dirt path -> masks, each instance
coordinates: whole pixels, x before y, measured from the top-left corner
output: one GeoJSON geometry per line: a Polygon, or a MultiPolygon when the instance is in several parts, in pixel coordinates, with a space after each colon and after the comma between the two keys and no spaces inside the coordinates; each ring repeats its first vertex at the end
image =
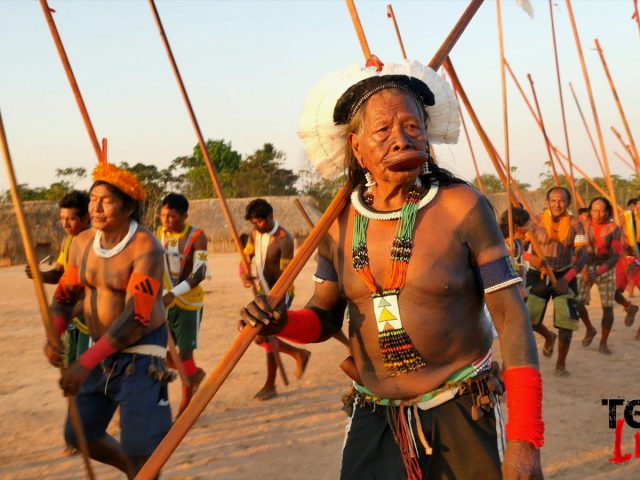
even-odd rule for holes
{"type": "MultiPolygon", "coordinates": [[[[337,366],[346,355],[344,347],[332,339],[324,344],[308,346],[313,353],[303,379],[295,380],[293,360],[284,358],[291,383],[288,388],[278,384],[280,396],[266,403],[251,398],[265,380],[264,351],[252,346],[163,470],[163,479],[295,479],[332,480],[338,478],[346,415],[341,410],[340,396],[347,390],[349,382],[337,366]]],[[[85,477],[78,457],[67,458],[60,455],[63,444],[61,433],[66,404],[57,387],[58,372],[46,363],[42,351],[44,337],[32,286],[23,273],[23,266],[0,269],[0,288],[4,318],[0,325],[0,437],[3,441],[0,457],[0,479],[72,479],[85,477]]],[[[586,349],[579,344],[585,329],[578,330],[568,361],[572,376],[560,379],[553,376],[553,361],[541,358],[544,383],[544,417],[546,424],[546,443],[542,452],[546,479],[597,479],[616,480],[640,478],[640,459],[632,459],[621,466],[608,463],[613,451],[614,431],[607,428],[608,412],[601,402],[602,398],[640,399],[640,386],[635,380],[634,366],[639,357],[640,343],[633,339],[634,329],[624,327],[622,309],[615,307],[616,319],[610,341],[614,355],[605,356],[597,352],[597,346],[586,349]]],[[[212,278],[205,281],[206,301],[200,348],[196,355],[199,364],[211,371],[236,334],[237,312],[251,297],[238,281],[236,255],[222,254],[210,258],[212,278]]],[[[313,287],[311,279],[312,267],[307,266],[296,283],[295,306],[301,306],[308,298],[313,287]]],[[[93,462],[98,479],[124,478],[112,469],[93,462]]],[[[633,431],[625,426],[622,451],[633,453],[633,431]]],[[[171,403],[175,411],[179,397],[179,387],[175,381],[171,388],[171,403]]],[[[597,326],[600,315],[595,305],[591,310],[597,326]]],[[[117,425],[112,424],[109,431],[117,434],[117,425]]]]}

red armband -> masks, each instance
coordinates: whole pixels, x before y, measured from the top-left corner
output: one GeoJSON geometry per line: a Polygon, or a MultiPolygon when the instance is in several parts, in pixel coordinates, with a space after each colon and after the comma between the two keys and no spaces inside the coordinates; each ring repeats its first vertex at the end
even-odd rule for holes
{"type": "Polygon", "coordinates": [[[51,318],[52,323],[54,327],[56,333],[58,337],[62,336],[62,335],[65,331],[67,327],[67,324],[63,316],[59,315],[53,315],[51,318]]]}
{"type": "Polygon", "coordinates": [[[160,288],[160,282],[154,278],[133,271],[125,292],[132,294],[134,302],[134,319],[144,326],[148,326],[150,321],[152,308],[160,288]]]}
{"type": "Polygon", "coordinates": [[[524,252],[522,255],[523,260],[528,261],[529,263],[533,256],[530,252],[524,252]]]}
{"type": "Polygon", "coordinates": [[[60,304],[74,304],[76,300],[78,289],[82,287],[82,285],[79,280],[78,269],[76,266],[66,265],[64,272],[59,281],[54,296],[55,301],[60,304]]]}
{"type": "Polygon", "coordinates": [[[82,366],[90,370],[92,369],[107,357],[117,351],[115,347],[111,344],[104,334],[97,342],[80,356],[78,360],[82,366]]]}
{"type": "Polygon", "coordinates": [[[596,270],[597,275],[602,275],[608,271],[608,268],[606,264],[601,264],[596,270]]]}
{"type": "Polygon", "coordinates": [[[307,309],[302,309],[298,310],[288,310],[287,315],[288,321],[286,325],[276,336],[300,343],[312,343],[318,340],[321,333],[321,322],[319,317],[313,310],[307,309]]]}
{"type": "Polygon", "coordinates": [[[567,283],[570,282],[576,277],[577,273],[575,269],[573,267],[566,272],[562,278],[565,280],[566,280],[567,283]]]}
{"type": "Polygon", "coordinates": [[[530,367],[511,367],[504,372],[504,379],[508,412],[509,416],[506,428],[506,440],[512,440],[528,442],[532,444],[534,448],[541,448],[544,443],[544,424],[542,420],[542,387],[541,376],[538,370],[530,367]]]}

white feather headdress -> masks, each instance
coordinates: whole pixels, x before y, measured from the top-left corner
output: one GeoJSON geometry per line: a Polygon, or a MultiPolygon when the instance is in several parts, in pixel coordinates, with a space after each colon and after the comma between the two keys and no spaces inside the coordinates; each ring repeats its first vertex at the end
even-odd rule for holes
{"type": "Polygon", "coordinates": [[[460,124],[457,101],[450,85],[433,70],[415,61],[406,60],[401,64],[385,64],[379,73],[374,67],[363,67],[356,64],[330,73],[320,80],[308,95],[299,121],[298,136],[302,139],[306,156],[319,174],[325,178],[331,179],[339,176],[345,172],[344,154],[346,138],[346,125],[341,124],[337,125],[334,121],[334,110],[339,99],[351,87],[361,81],[371,77],[393,75],[404,75],[415,78],[425,83],[434,95],[435,105],[424,107],[428,115],[427,138],[433,144],[445,143],[450,144],[457,142],[460,124]]]}

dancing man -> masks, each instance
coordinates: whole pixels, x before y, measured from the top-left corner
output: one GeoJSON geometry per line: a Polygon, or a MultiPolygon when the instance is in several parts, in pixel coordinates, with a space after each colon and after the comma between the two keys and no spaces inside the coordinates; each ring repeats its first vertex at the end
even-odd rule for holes
{"type": "Polygon", "coordinates": [[[541,386],[536,349],[524,304],[515,287],[522,282],[514,270],[490,205],[474,188],[437,166],[429,156],[428,141],[454,143],[459,129],[457,104],[450,86],[432,70],[412,61],[399,65],[384,65],[381,70],[354,66],[327,76],[309,96],[299,124],[307,155],[319,172],[334,177],[346,166],[352,204],[343,211],[320,244],[316,277],[322,279],[304,310],[287,310],[285,303],[272,310],[262,296],[241,311],[243,322],[263,324],[263,332],[300,342],[321,342],[341,328],[345,307],[348,311],[355,401],[343,453],[341,478],[500,478],[502,469],[508,478],[539,478],[541,473],[539,449],[542,445],[541,386]],[[492,331],[482,312],[485,300],[500,336],[509,414],[505,451],[497,397],[502,390],[491,359],[492,331]]]}

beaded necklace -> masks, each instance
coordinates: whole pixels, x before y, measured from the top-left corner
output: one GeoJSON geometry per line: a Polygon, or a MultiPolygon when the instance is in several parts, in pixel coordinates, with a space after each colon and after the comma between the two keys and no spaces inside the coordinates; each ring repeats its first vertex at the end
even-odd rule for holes
{"type": "Polygon", "coordinates": [[[412,253],[414,228],[418,210],[427,204],[434,198],[439,186],[435,183],[423,198],[417,185],[413,186],[408,194],[404,205],[400,211],[398,224],[392,245],[390,262],[382,288],[378,290],[370,270],[366,236],[369,218],[378,219],[360,209],[356,209],[352,237],[352,262],[354,268],[369,289],[372,298],[378,333],[379,343],[385,366],[393,375],[410,372],[427,365],[425,361],[412,343],[408,334],[402,325],[398,302],[398,296],[405,284],[408,265],[412,253]]]}

